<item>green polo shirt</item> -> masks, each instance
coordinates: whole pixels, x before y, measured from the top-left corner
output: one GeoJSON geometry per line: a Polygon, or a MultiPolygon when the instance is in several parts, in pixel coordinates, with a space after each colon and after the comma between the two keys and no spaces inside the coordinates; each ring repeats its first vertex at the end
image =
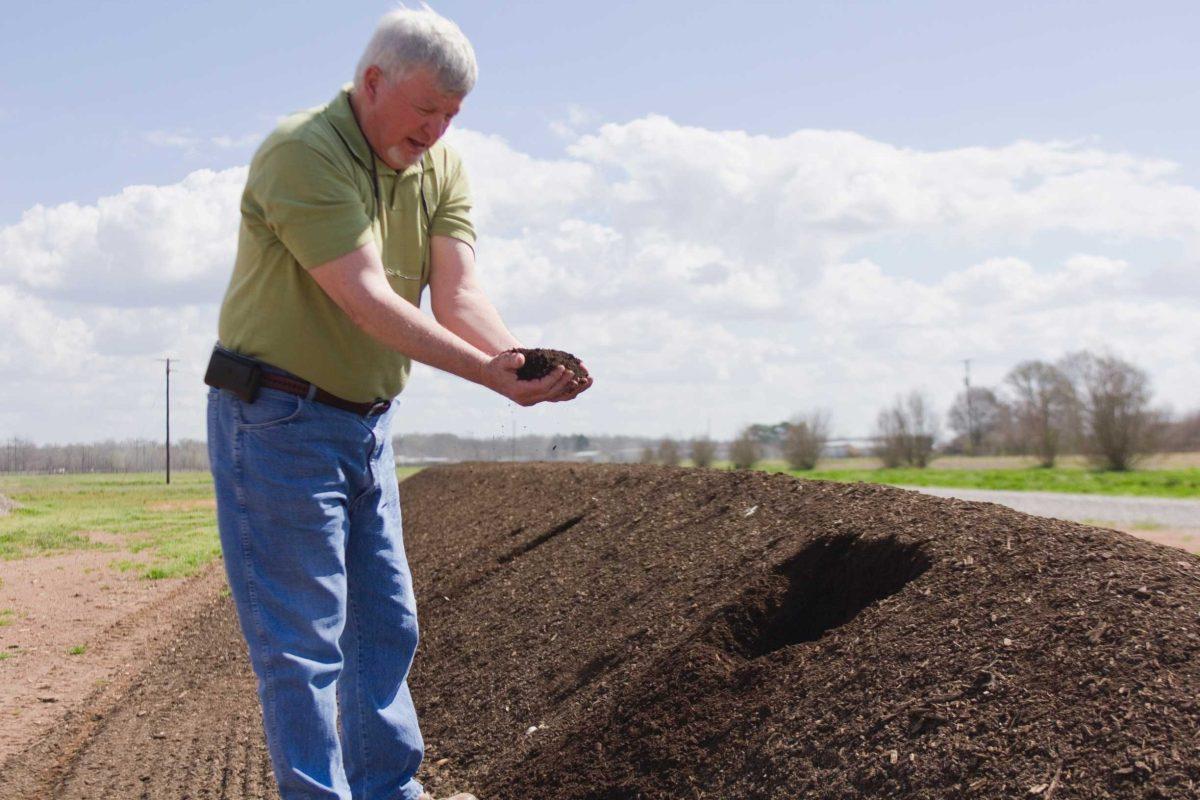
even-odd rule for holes
{"type": "Polygon", "coordinates": [[[252,159],[241,203],[241,219],[235,268],[220,311],[218,336],[224,346],[287,370],[342,398],[359,402],[393,398],[402,391],[410,370],[410,358],[387,348],[366,334],[329,298],[307,271],[375,241],[391,287],[418,308],[429,277],[429,235],[445,235],[474,244],[469,188],[460,158],[440,141],[427,152],[422,162],[397,173],[374,156],[352,116],[347,85],[328,105],[289,116],[267,137],[252,159]],[[375,159],[382,207],[376,216],[369,159],[375,159]]]}

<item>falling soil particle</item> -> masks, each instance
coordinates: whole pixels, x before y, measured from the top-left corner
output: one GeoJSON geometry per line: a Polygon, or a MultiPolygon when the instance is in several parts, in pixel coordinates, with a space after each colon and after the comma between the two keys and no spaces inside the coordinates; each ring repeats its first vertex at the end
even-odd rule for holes
{"type": "MultiPolygon", "coordinates": [[[[935,498],[885,486],[799,481],[780,475],[632,466],[473,465],[428,469],[402,483],[407,547],[422,615],[422,642],[410,681],[428,747],[421,778],[437,797],[468,789],[489,800],[542,797],[560,800],[871,798],[1197,798],[1200,789],[1200,558],[1118,533],[1019,513],[994,505],[935,498]]],[[[254,685],[228,598],[214,598],[204,616],[181,629],[168,653],[147,663],[125,700],[99,716],[75,721],[0,767],[0,798],[261,798],[272,791],[254,685]],[[80,723],[93,733],[67,736],[80,723]]]]}
{"type": "Polygon", "coordinates": [[[525,362],[517,371],[518,380],[534,380],[544,377],[560,365],[573,372],[576,381],[589,377],[587,371],[577,357],[570,353],[558,350],[539,348],[534,349],[520,348],[513,348],[510,352],[519,352],[525,356],[525,362]]]}

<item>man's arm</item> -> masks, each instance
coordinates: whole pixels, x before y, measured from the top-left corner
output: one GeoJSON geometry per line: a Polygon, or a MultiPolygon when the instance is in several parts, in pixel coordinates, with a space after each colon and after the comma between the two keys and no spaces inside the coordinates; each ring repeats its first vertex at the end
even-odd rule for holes
{"type": "Polygon", "coordinates": [[[473,249],[461,240],[446,236],[434,235],[431,239],[432,265],[430,277],[431,309],[438,323],[489,355],[522,346],[505,325],[500,316],[476,280],[473,249]]]}
{"type": "MultiPolygon", "coordinates": [[[[454,237],[435,235],[431,239],[432,265],[430,278],[431,308],[436,319],[443,326],[488,355],[493,355],[522,345],[508,329],[476,279],[474,251],[470,245],[454,237]]],[[[570,399],[591,386],[591,377],[572,384],[572,391],[554,399],[559,400],[570,399]]]]}
{"type": "Polygon", "coordinates": [[[518,354],[500,354],[485,352],[429,318],[413,305],[393,291],[387,280],[375,243],[368,243],[345,255],[309,270],[309,274],[358,327],[381,343],[418,361],[490,388],[524,406],[548,400],[564,399],[574,394],[571,384],[572,374],[560,367],[542,379],[534,381],[517,381],[516,372],[523,360],[518,354]]]}

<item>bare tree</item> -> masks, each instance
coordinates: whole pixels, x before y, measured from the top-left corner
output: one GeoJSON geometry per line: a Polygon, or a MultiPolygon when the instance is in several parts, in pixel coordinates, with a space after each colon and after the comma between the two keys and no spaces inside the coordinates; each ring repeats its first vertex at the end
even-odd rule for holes
{"type": "Polygon", "coordinates": [[[707,436],[694,439],[691,443],[690,456],[694,466],[703,468],[710,467],[714,461],[716,448],[715,443],[707,436]]]}
{"type": "Polygon", "coordinates": [[[924,394],[914,390],[906,397],[898,396],[892,406],[881,411],[877,419],[876,438],[876,455],[881,458],[885,467],[895,467],[905,464],[920,468],[926,467],[931,459],[938,426],[936,416],[932,410],[932,404],[924,394]]]}
{"type": "Polygon", "coordinates": [[[1082,416],[1085,449],[1094,463],[1106,470],[1123,471],[1131,469],[1139,458],[1151,451],[1162,424],[1162,416],[1150,408],[1150,380],[1145,371],[1111,354],[1098,355],[1085,351],[1068,355],[1063,360],[1064,370],[1074,382],[1082,416]]]}
{"type": "Polygon", "coordinates": [[[823,452],[829,433],[829,414],[823,411],[813,411],[794,418],[788,423],[783,436],[782,446],[783,456],[792,470],[810,470],[814,469],[823,452]]]}
{"type": "Polygon", "coordinates": [[[1200,409],[1196,409],[1173,420],[1164,428],[1162,442],[1164,449],[1176,452],[1200,451],[1200,409]]]}
{"type": "Polygon", "coordinates": [[[639,462],[645,464],[651,464],[656,463],[656,454],[654,448],[649,445],[645,445],[641,452],[639,462]]]}
{"type": "Polygon", "coordinates": [[[1031,360],[1020,363],[1007,374],[1005,381],[1012,396],[1013,422],[1027,452],[1036,453],[1042,467],[1052,467],[1063,446],[1068,442],[1075,427],[1076,396],[1070,380],[1060,368],[1043,361],[1031,360]]]}
{"type": "Polygon", "coordinates": [[[884,468],[895,468],[900,466],[905,462],[907,432],[902,411],[898,412],[897,407],[893,406],[880,411],[877,418],[874,453],[882,462],[884,468]]]}
{"type": "Polygon", "coordinates": [[[657,459],[659,463],[670,466],[678,466],[681,459],[678,446],[674,440],[670,438],[664,438],[659,442],[657,450],[657,459]]]}
{"type": "Polygon", "coordinates": [[[977,454],[985,451],[998,449],[999,444],[997,440],[1004,418],[1004,405],[993,390],[987,387],[972,387],[959,393],[949,411],[947,422],[950,429],[956,433],[964,451],[970,454],[977,454]]]}
{"type": "Polygon", "coordinates": [[[730,449],[730,459],[735,469],[752,469],[761,457],[761,446],[753,428],[747,428],[741,432],[737,438],[732,442],[730,449]]]}

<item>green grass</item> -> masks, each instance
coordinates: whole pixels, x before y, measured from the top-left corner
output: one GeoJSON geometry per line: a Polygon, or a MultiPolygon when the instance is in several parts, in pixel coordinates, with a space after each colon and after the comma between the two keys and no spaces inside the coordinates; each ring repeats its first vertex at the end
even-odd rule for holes
{"type": "MultiPolygon", "coordinates": [[[[214,492],[211,477],[207,472],[174,473],[169,487],[159,473],[45,475],[0,475],[0,493],[17,501],[19,507],[0,519],[0,560],[81,550],[129,551],[136,557],[114,559],[113,566],[124,571],[133,571],[148,579],[191,576],[221,555],[213,503],[214,492]]],[[[417,467],[405,467],[395,470],[401,480],[421,470],[417,467]]],[[[0,625],[6,624],[1,612],[0,625]]]]}
{"type": "Polygon", "coordinates": [[[0,662],[14,657],[20,654],[21,651],[19,649],[10,650],[0,651],[0,662]]]}
{"type": "Polygon", "coordinates": [[[76,550],[129,551],[142,555],[137,562],[128,561],[124,565],[150,579],[191,575],[220,555],[212,504],[213,490],[209,474],[196,472],[174,474],[168,487],[160,474],[0,475],[0,491],[21,505],[0,520],[0,558],[9,559],[76,550]]]}
{"type": "Polygon", "coordinates": [[[773,472],[786,472],[797,477],[845,482],[859,481],[892,485],[1074,493],[1087,494],[1144,496],[1190,499],[1200,498],[1200,468],[1171,469],[1123,472],[1098,472],[1080,468],[970,469],[829,469],[809,471],[790,471],[782,465],[766,463],[760,468],[773,472]]]}
{"type": "Polygon", "coordinates": [[[67,651],[69,655],[83,655],[86,651],[86,645],[78,645],[72,647],[67,651]]]}
{"type": "Polygon", "coordinates": [[[15,613],[13,609],[6,608],[4,609],[0,609],[0,627],[4,627],[10,625],[14,621],[15,613]]]}

